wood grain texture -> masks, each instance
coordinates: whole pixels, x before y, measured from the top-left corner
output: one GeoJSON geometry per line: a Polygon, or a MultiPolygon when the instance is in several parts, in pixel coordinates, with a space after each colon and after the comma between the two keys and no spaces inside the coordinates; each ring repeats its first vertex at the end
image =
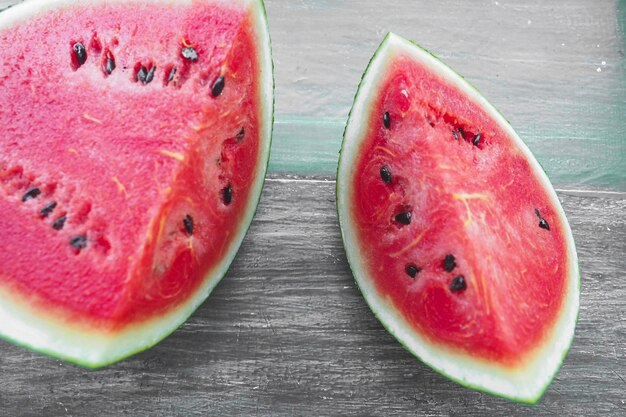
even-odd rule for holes
{"type": "MultiPolygon", "coordinates": [[[[426,45],[474,82],[511,121],[559,186],[626,190],[624,35],[626,2],[609,0],[531,1],[488,0],[402,1],[381,1],[266,0],[276,63],[277,125],[271,165],[275,178],[267,183],[259,211],[242,248],[224,281],[188,322],[157,347],[103,370],[90,371],[39,355],[0,340],[0,417],[9,416],[318,416],[465,415],[469,416],[626,415],[626,194],[559,192],[574,233],[581,263],[582,285],[580,318],[572,349],[551,387],[537,407],[524,406],[466,389],[443,378],[410,355],[374,318],[356,287],[345,259],[334,207],[334,182],[284,179],[300,173],[325,179],[334,171],[343,127],[361,73],[384,33],[390,29],[426,45]]],[[[0,10],[19,1],[0,0],[0,10]]]]}
{"type": "Polygon", "coordinates": [[[399,0],[323,1],[266,0],[276,68],[276,132],[271,165],[272,171],[333,174],[344,125],[363,71],[386,32],[391,31],[413,40],[434,53],[479,89],[490,102],[504,114],[537,157],[554,183],[564,187],[598,187],[626,191],[626,139],[623,132],[626,121],[626,91],[625,40],[626,2],[610,0],[472,0],[399,0]]]}
{"type": "Polygon", "coordinates": [[[0,342],[0,416],[82,415],[175,416],[216,415],[310,416],[327,415],[381,416],[400,415],[625,415],[626,411],[626,283],[624,279],[626,244],[626,200],[618,195],[575,195],[559,193],[576,238],[582,271],[582,303],[575,341],[562,369],[538,407],[523,406],[467,389],[445,379],[411,356],[376,320],[356,288],[344,254],[334,207],[334,182],[278,180],[269,180],[255,221],[229,273],[209,299],[184,326],[156,347],[104,370],[90,371],[36,354],[6,342],[0,342]]]}

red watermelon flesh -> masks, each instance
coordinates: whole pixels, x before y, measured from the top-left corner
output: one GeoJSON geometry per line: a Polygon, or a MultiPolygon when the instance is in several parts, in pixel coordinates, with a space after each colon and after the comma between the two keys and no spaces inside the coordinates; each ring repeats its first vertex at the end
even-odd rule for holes
{"type": "Polygon", "coordinates": [[[259,18],[263,6],[254,2],[143,2],[63,5],[0,31],[0,50],[3,57],[0,72],[0,198],[0,289],[30,308],[74,328],[113,335],[123,329],[173,313],[222,273],[222,261],[233,256],[255,208],[268,157],[271,104],[267,102],[267,66],[262,52],[269,54],[269,46],[259,44],[259,18]]]}
{"type": "Polygon", "coordinates": [[[398,308],[407,319],[434,341],[459,346],[476,356],[490,360],[515,365],[543,339],[545,329],[553,324],[561,305],[566,276],[565,239],[558,229],[557,216],[546,192],[535,192],[542,189],[524,154],[512,148],[506,133],[479,107],[469,106],[461,93],[421,67],[415,66],[409,57],[399,56],[380,87],[383,92],[374,104],[373,113],[381,115],[372,121],[355,169],[359,174],[354,177],[354,216],[378,289],[395,301],[398,308]],[[468,288],[457,292],[449,290],[453,280],[461,275],[468,288]],[[403,213],[411,213],[410,224],[405,224],[395,218],[403,213]],[[381,167],[387,167],[391,179],[388,184],[380,176],[381,167]],[[410,265],[420,270],[413,278],[406,270],[410,265]],[[384,113],[389,114],[390,128],[384,127],[384,113]],[[541,219],[553,226],[551,230],[540,227],[541,219]]]}
{"type": "Polygon", "coordinates": [[[578,273],[576,255],[571,232],[554,191],[535,159],[502,116],[472,87],[428,52],[391,33],[374,56],[359,88],[345,134],[338,174],[338,211],[347,254],[356,279],[369,304],[386,327],[417,356],[442,373],[466,385],[521,401],[536,402],[560,365],[571,341],[578,307],[578,273]]]}

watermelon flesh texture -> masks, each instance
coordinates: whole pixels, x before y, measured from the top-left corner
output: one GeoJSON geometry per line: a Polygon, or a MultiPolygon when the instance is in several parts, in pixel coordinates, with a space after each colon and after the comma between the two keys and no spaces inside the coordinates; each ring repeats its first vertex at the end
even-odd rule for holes
{"type": "Polygon", "coordinates": [[[572,235],[555,193],[534,158],[501,116],[467,83],[425,51],[392,34],[382,44],[364,77],[348,124],[338,176],[339,213],[350,263],[364,295],[381,320],[405,345],[437,370],[467,385],[524,402],[535,402],[553,377],[571,341],[578,307],[578,275],[572,235]]]}
{"type": "Polygon", "coordinates": [[[34,314],[44,319],[28,331],[29,323],[18,323],[0,332],[20,343],[90,366],[104,365],[150,345],[171,332],[203,300],[224,273],[244,235],[258,201],[268,157],[271,123],[271,64],[263,9],[261,2],[142,2],[119,3],[82,2],[71,6],[52,1],[51,9],[0,31],[0,50],[5,58],[0,69],[0,126],[0,213],[0,289],[6,297],[3,313],[17,323],[34,314]],[[71,341],[86,346],[72,351],[65,346],[71,341]],[[33,337],[38,331],[50,337],[33,337]]]}

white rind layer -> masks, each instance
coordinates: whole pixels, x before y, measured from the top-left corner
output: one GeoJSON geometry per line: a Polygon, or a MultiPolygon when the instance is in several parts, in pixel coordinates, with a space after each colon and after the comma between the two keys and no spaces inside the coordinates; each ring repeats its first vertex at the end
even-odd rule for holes
{"type": "MultiPolygon", "coordinates": [[[[148,348],[165,338],[189,318],[192,313],[203,303],[227,271],[241,244],[254,215],[262,190],[269,157],[273,124],[273,65],[271,55],[271,44],[263,0],[201,0],[208,3],[239,4],[249,10],[255,21],[253,29],[256,33],[259,57],[261,98],[261,146],[258,163],[259,171],[251,188],[249,201],[237,235],[233,240],[226,255],[206,277],[200,287],[193,296],[174,310],[139,325],[130,326],[113,335],[68,326],[31,308],[27,300],[19,300],[6,289],[0,289],[0,336],[26,347],[91,368],[105,366],[148,348]]],[[[191,4],[199,0],[29,0],[0,13],[0,30],[36,16],[49,10],[86,4],[125,3],[131,2],[182,5],[191,4]]]]}
{"type": "Polygon", "coordinates": [[[411,352],[436,371],[464,385],[521,402],[535,403],[549,385],[566,355],[573,338],[579,307],[579,276],[577,255],[571,231],[558,198],[547,176],[528,148],[500,113],[474,88],[459,75],[428,52],[400,36],[389,33],[374,55],[361,81],[345,131],[337,177],[337,204],[341,230],[348,259],[356,281],[370,307],[387,330],[392,334],[411,352]],[[560,224],[554,228],[562,231],[567,241],[568,273],[565,300],[553,330],[543,344],[521,368],[512,370],[502,366],[473,358],[467,354],[445,349],[430,342],[419,334],[394,306],[392,302],[379,294],[361,257],[359,240],[351,217],[352,183],[356,162],[361,144],[367,135],[368,120],[377,116],[372,113],[385,71],[399,54],[411,57],[419,64],[427,68],[460,91],[489,114],[513,140],[515,144],[525,156],[537,177],[548,192],[552,204],[558,214],[560,224]]]}

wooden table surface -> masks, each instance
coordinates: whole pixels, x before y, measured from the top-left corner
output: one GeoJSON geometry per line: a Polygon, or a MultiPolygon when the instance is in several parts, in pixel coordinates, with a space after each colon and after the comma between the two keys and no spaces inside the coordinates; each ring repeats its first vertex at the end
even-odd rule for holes
{"type": "MultiPolygon", "coordinates": [[[[481,416],[494,415],[626,415],[626,115],[625,36],[626,2],[582,0],[568,1],[389,1],[383,6],[380,1],[266,0],[276,67],[276,128],[270,172],[257,215],[237,257],[224,280],[187,323],[156,347],[100,371],[86,370],[0,341],[0,416],[184,416],[453,415],[481,416]],[[355,285],[344,254],[335,212],[334,171],[343,126],[362,70],[387,29],[417,40],[447,61],[475,84],[507,117],[530,146],[556,186],[576,239],[582,276],[580,316],[572,348],[554,382],[537,406],[521,405],[466,389],[443,378],[409,354],[374,318],[355,285]]],[[[0,0],[0,10],[19,1],[0,0]]]]}

